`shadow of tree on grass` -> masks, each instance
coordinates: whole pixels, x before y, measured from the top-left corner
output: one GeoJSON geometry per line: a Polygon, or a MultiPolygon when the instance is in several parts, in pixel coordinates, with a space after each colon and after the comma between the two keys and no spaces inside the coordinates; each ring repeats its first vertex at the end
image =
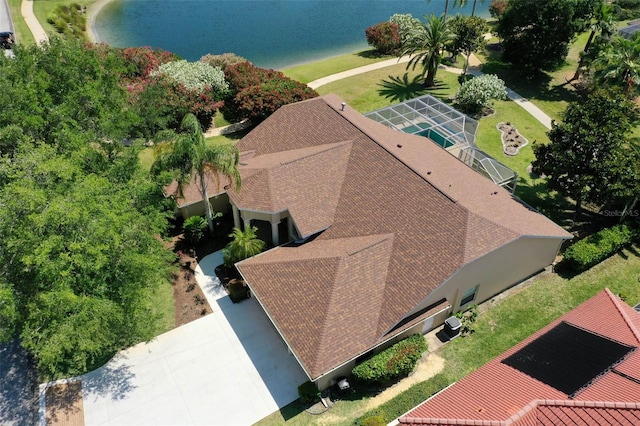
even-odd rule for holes
{"type": "Polygon", "coordinates": [[[433,86],[427,87],[422,83],[423,79],[419,74],[410,79],[409,73],[405,73],[402,77],[389,75],[387,79],[377,85],[381,87],[377,90],[381,95],[393,102],[400,102],[415,98],[426,94],[430,94],[442,98],[446,96],[450,87],[448,84],[437,80],[433,86]]]}

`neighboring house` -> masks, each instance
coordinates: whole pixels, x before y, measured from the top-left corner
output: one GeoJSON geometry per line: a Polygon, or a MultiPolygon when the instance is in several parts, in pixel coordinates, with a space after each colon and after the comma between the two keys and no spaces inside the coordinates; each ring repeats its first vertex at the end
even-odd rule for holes
{"type": "Polygon", "coordinates": [[[640,314],[606,289],[453,385],[440,392],[399,419],[401,425],[445,426],[452,425],[534,426],[579,425],[623,425],[634,426],[640,423],[640,314]]]}
{"type": "Polygon", "coordinates": [[[284,106],[244,137],[237,145],[241,152],[242,190],[228,192],[236,226],[258,226],[261,235],[275,246],[293,241],[237,264],[240,273],[305,372],[322,389],[334,383],[337,377],[348,374],[356,363],[412,332],[426,332],[442,324],[451,313],[486,300],[552,264],[562,243],[571,235],[424,137],[398,132],[373,121],[341,103],[338,97],[330,95],[284,106]]]}

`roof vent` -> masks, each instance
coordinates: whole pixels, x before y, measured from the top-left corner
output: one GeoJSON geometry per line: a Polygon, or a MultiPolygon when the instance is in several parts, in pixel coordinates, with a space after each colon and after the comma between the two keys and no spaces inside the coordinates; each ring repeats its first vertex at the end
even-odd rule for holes
{"type": "Polygon", "coordinates": [[[397,144],[398,149],[399,148],[402,148],[402,144],[397,144]]]}
{"type": "Polygon", "coordinates": [[[344,111],[346,104],[347,103],[343,102],[341,103],[341,107],[340,111],[344,111]]]}

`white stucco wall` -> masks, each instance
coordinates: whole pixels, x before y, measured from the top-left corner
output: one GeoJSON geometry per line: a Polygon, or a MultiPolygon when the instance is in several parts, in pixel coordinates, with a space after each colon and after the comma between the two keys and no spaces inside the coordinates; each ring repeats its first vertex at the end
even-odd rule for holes
{"type": "MultiPolygon", "coordinates": [[[[522,281],[553,263],[560,247],[564,240],[548,238],[537,238],[523,237],[465,265],[415,307],[410,314],[426,307],[445,297],[452,307],[452,313],[460,310],[460,300],[462,295],[467,289],[478,286],[478,290],[474,301],[469,304],[481,303],[522,281]]],[[[434,323],[434,328],[442,324],[434,323]]]]}

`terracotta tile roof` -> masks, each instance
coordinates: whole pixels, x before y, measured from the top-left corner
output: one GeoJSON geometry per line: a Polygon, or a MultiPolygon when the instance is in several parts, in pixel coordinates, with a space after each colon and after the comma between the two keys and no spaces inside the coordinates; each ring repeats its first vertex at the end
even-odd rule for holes
{"type": "Polygon", "coordinates": [[[637,312],[606,289],[452,386],[428,400],[400,419],[400,423],[406,425],[468,425],[485,424],[508,425],[571,425],[640,424],[640,380],[639,355],[640,339],[638,333],[637,312]],[[561,323],[569,324],[635,349],[618,364],[614,364],[580,390],[570,399],[568,395],[502,362],[561,323]]]}
{"type": "MultiPolygon", "coordinates": [[[[311,359],[304,352],[322,353],[323,360],[304,367],[315,374],[321,374],[383,341],[394,327],[429,294],[465,264],[524,236],[564,239],[572,236],[544,217],[530,210],[505,191],[422,137],[400,133],[375,122],[348,108],[341,112],[339,98],[330,95],[282,107],[237,143],[239,150],[244,153],[242,163],[243,186],[241,191],[229,193],[232,200],[244,206],[258,206],[273,213],[287,209],[303,235],[323,230],[313,242],[296,248],[278,249],[271,253],[240,263],[239,268],[273,320],[300,359],[311,359]],[[307,306],[325,306],[325,298],[341,285],[336,271],[337,259],[324,257],[322,250],[337,241],[347,241],[373,235],[392,235],[389,259],[384,263],[385,281],[367,275],[348,281],[370,312],[366,317],[352,313],[349,322],[310,323],[318,320],[317,316],[307,316],[307,306]],[[342,341],[344,333],[360,330],[345,340],[344,346],[306,348],[302,343],[317,326],[328,341],[342,341]],[[304,261],[293,262],[288,259],[299,250],[307,254],[304,261]],[[300,298],[290,297],[293,285],[301,287],[300,298]],[[282,270],[291,276],[282,279],[282,270]]],[[[371,260],[368,268],[377,268],[371,260]]]]}

